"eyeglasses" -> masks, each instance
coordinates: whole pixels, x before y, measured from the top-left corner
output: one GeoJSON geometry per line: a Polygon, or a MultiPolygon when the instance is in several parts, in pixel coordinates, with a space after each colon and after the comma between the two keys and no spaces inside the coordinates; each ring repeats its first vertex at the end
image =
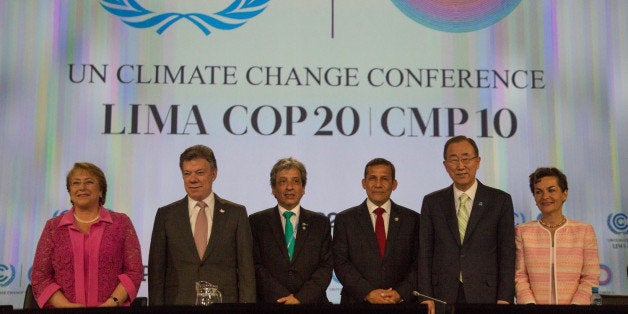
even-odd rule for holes
{"type": "Polygon", "coordinates": [[[448,159],[445,161],[449,166],[454,167],[459,165],[459,163],[461,163],[466,166],[470,164],[471,161],[477,158],[478,158],[478,156],[473,156],[475,157],[465,157],[458,159],[460,158],[452,158],[448,159]]]}

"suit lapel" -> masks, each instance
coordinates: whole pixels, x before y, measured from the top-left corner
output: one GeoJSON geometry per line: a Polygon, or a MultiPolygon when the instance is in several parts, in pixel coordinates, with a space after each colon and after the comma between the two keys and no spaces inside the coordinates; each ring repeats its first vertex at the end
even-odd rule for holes
{"type": "Polygon", "coordinates": [[[465,234],[465,239],[468,239],[479,222],[483,214],[486,212],[489,198],[489,195],[486,193],[487,191],[482,184],[478,181],[478,185],[470,216],[469,220],[465,234]]]}
{"type": "Polygon", "coordinates": [[[172,221],[172,225],[179,226],[183,226],[184,230],[180,233],[183,238],[183,241],[181,241],[181,245],[183,245],[187,251],[191,252],[191,254],[197,258],[199,258],[198,252],[196,247],[190,221],[188,205],[188,200],[187,196],[181,201],[181,205],[177,207],[177,213],[171,218],[176,221],[172,221]]]}
{"type": "Polygon", "coordinates": [[[365,235],[366,239],[371,250],[376,256],[380,256],[377,240],[368,208],[365,200],[360,206],[356,216],[357,224],[362,230],[362,234],[365,235]]]}
{"type": "Polygon", "coordinates": [[[227,210],[223,209],[224,204],[220,198],[215,194],[214,195],[215,200],[214,205],[214,209],[212,219],[212,228],[210,231],[210,238],[206,249],[205,254],[202,260],[205,260],[207,256],[211,255],[220,241],[227,225],[227,216],[226,211],[227,210]]]}
{"type": "Polygon", "coordinates": [[[391,200],[391,211],[389,217],[389,222],[386,243],[386,248],[384,258],[386,258],[391,251],[390,247],[395,245],[398,232],[399,232],[401,221],[400,211],[397,205],[391,200]]]}
{"type": "Polygon", "coordinates": [[[457,220],[455,204],[454,200],[453,185],[446,189],[440,200],[440,206],[444,212],[445,219],[452,235],[457,241],[458,245],[461,245],[461,241],[459,232],[458,227],[458,220],[457,220]]]}
{"type": "Polygon", "coordinates": [[[274,238],[278,246],[282,248],[281,252],[285,259],[289,261],[289,257],[285,240],[285,234],[283,229],[278,207],[276,206],[273,210],[269,212],[269,214],[266,218],[269,225],[274,238]]]}
{"type": "Polygon", "coordinates": [[[309,226],[311,222],[310,218],[310,214],[308,211],[301,207],[299,220],[295,228],[296,232],[296,240],[294,252],[292,261],[296,260],[304,246],[304,244],[309,235],[310,230],[309,226]]]}

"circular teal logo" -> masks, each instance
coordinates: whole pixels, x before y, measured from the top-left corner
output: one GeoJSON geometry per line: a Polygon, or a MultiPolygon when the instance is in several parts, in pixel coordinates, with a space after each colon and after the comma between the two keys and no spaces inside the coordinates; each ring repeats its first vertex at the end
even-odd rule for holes
{"type": "Polygon", "coordinates": [[[16,272],[14,266],[10,264],[6,265],[7,264],[0,264],[0,287],[5,287],[12,283],[15,278],[16,272]]]}
{"type": "Polygon", "coordinates": [[[459,33],[475,31],[488,27],[496,23],[508,15],[520,4],[521,0],[476,0],[472,1],[454,0],[391,0],[394,5],[403,13],[416,22],[433,29],[446,32],[459,33]]]}

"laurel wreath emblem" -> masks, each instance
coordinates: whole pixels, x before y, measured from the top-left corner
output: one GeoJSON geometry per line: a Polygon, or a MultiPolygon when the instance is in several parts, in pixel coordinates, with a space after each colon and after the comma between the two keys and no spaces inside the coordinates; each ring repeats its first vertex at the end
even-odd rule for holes
{"type": "Polygon", "coordinates": [[[100,4],[106,10],[112,14],[121,18],[124,23],[135,28],[150,28],[155,26],[159,26],[156,32],[161,35],[164,31],[177,22],[182,20],[186,20],[194,24],[207,36],[211,33],[210,28],[225,30],[231,30],[240,27],[250,19],[260,14],[265,9],[267,4],[271,0],[235,0],[228,6],[220,11],[208,14],[198,13],[181,13],[171,12],[159,13],[151,11],[138,4],[136,0],[101,0],[100,4]]]}

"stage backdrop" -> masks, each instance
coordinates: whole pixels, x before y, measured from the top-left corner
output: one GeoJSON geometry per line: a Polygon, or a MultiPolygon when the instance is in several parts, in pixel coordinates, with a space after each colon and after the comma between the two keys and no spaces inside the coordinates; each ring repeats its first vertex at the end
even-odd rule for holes
{"type": "MultiPolygon", "coordinates": [[[[482,159],[478,177],[484,183],[512,194],[517,223],[535,220],[539,214],[528,186],[528,175],[538,166],[557,166],[568,175],[570,191],[564,210],[567,217],[593,224],[598,235],[602,293],[628,294],[627,265],[628,140],[628,69],[628,1],[472,1],[462,5],[458,1],[380,0],[246,0],[190,1],[122,0],[78,1],[1,0],[0,5],[0,199],[0,303],[21,307],[39,235],[46,221],[71,207],[64,180],[67,172],[77,160],[93,162],[105,171],[109,185],[106,207],[129,215],[138,231],[145,265],[156,208],[185,196],[177,156],[190,145],[203,144],[215,149],[219,172],[213,188],[220,196],[244,204],[251,213],[276,205],[269,186],[269,170],[279,158],[293,156],[305,163],[309,177],[302,206],[328,215],[333,223],[335,213],[364,201],[365,195],[360,183],[365,163],[375,157],[384,157],[396,164],[398,185],[392,199],[419,212],[423,195],[451,184],[442,164],[442,146],[449,137],[464,134],[477,141],[482,159]]],[[[339,302],[340,283],[334,278],[327,292],[331,300],[339,302]]],[[[147,296],[146,277],[139,294],[147,296]]]]}

